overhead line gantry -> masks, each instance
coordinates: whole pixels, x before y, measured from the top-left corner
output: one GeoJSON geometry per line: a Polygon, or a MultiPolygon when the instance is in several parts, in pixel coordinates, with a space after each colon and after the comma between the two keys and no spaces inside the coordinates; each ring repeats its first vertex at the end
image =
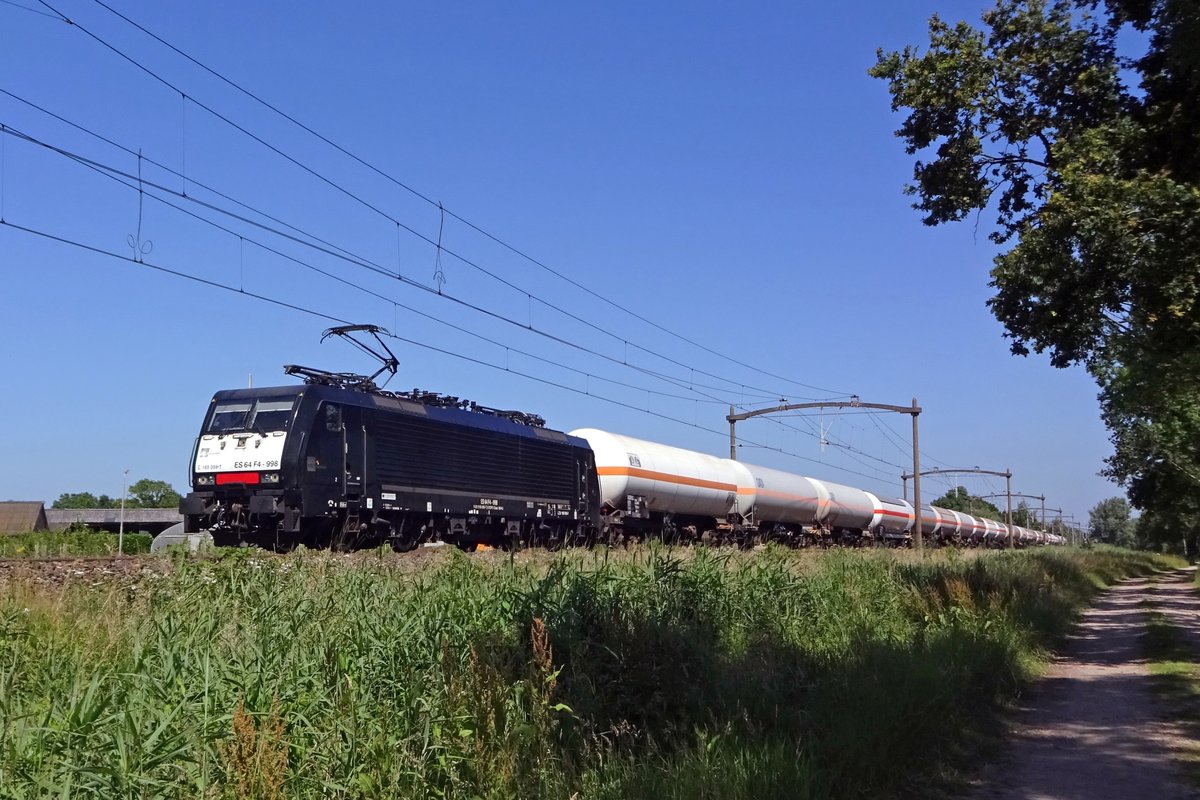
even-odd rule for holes
{"type": "MultiPolygon", "coordinates": [[[[920,491],[919,477],[920,473],[918,434],[918,417],[922,410],[914,397],[910,406],[862,402],[858,395],[852,395],[849,401],[829,401],[792,404],[784,403],[778,406],[739,413],[735,413],[736,409],[731,405],[727,417],[730,433],[730,460],[737,460],[736,423],[757,416],[805,409],[842,408],[865,408],[911,415],[913,428],[912,442],[914,481],[914,496],[919,509],[920,491]]],[[[923,550],[922,522],[919,512],[915,516],[913,541],[918,551],[923,550]]]]}

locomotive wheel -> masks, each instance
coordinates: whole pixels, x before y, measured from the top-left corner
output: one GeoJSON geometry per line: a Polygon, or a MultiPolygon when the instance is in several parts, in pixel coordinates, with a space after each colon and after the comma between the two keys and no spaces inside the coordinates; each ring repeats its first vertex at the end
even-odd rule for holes
{"type": "Polygon", "coordinates": [[[402,553],[406,552],[410,552],[418,547],[418,541],[416,536],[411,534],[390,537],[389,541],[394,552],[402,553]]]}

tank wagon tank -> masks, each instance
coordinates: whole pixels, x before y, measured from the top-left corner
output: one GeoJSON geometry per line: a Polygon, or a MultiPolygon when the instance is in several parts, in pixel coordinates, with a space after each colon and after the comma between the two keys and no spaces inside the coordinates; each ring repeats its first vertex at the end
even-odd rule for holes
{"type": "Polygon", "coordinates": [[[821,481],[802,476],[752,464],[745,464],[752,480],[752,486],[740,489],[754,500],[751,516],[752,521],[766,536],[792,544],[805,545],[830,532],[828,524],[832,502],[830,492],[821,481]]]}
{"type": "Polygon", "coordinates": [[[746,466],[735,461],[592,428],[572,430],[569,435],[585,441],[593,451],[600,490],[600,513],[601,537],[614,541],[640,537],[659,531],[668,540],[705,538],[709,540],[740,536],[753,508],[752,478],[746,466]]]}
{"type": "Polygon", "coordinates": [[[986,531],[986,527],[982,518],[967,514],[962,514],[962,524],[960,530],[960,535],[961,539],[965,544],[978,545],[983,542],[986,531]]]}

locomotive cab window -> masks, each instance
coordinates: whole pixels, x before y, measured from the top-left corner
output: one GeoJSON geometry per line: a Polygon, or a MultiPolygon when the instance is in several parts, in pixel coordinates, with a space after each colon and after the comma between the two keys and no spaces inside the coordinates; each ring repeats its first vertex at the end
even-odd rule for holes
{"type": "Polygon", "coordinates": [[[253,431],[268,432],[284,430],[288,427],[295,402],[294,398],[278,400],[234,401],[218,403],[215,408],[206,432],[211,433],[226,433],[240,431],[253,431]]]}
{"type": "Polygon", "coordinates": [[[250,426],[265,431],[274,431],[286,429],[290,420],[293,404],[293,400],[261,400],[256,403],[251,420],[250,426]]]}
{"type": "Polygon", "coordinates": [[[218,404],[215,409],[208,430],[210,432],[220,432],[243,429],[245,421],[252,404],[248,402],[232,402],[218,404]]]}

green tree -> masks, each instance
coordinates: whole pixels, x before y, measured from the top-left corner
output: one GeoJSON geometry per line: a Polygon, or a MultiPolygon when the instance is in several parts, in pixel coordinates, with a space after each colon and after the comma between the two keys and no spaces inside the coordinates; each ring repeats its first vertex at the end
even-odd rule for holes
{"type": "Polygon", "coordinates": [[[81,492],[77,493],[62,493],[53,503],[51,508],[62,509],[99,508],[98,498],[90,492],[81,492]]]}
{"type": "Polygon", "coordinates": [[[1040,523],[1034,511],[1032,511],[1026,502],[1021,501],[1013,511],[1013,516],[1012,520],[1013,524],[1022,527],[1033,529],[1040,529],[1040,523]]]}
{"type": "Polygon", "coordinates": [[[1099,502],[1089,513],[1089,536],[1105,543],[1129,547],[1133,546],[1135,541],[1135,525],[1131,517],[1131,507],[1125,497],[1113,497],[1099,502]]]}
{"type": "Polygon", "coordinates": [[[931,505],[946,509],[988,518],[998,521],[1003,520],[1003,514],[994,504],[984,499],[970,494],[964,486],[958,486],[931,502],[931,505]]]}
{"type": "Polygon", "coordinates": [[[128,487],[129,499],[126,504],[145,508],[167,508],[179,506],[180,496],[170,484],[164,481],[142,478],[128,487]]]}
{"type": "Polygon", "coordinates": [[[1046,352],[1055,366],[1085,365],[1100,384],[1102,411],[1115,447],[1106,474],[1126,486],[1136,507],[1156,510],[1166,526],[1197,513],[1191,498],[1200,490],[1200,463],[1194,443],[1200,439],[1200,162],[1200,8],[1194,0],[998,0],[978,28],[931,19],[929,49],[880,53],[871,74],[888,82],[893,109],[908,112],[897,134],[917,159],[908,192],[930,226],[994,212],[993,240],[1002,248],[993,263],[991,310],[1004,325],[1014,353],[1046,352]],[[1141,43],[1139,53],[1122,52],[1117,44],[1141,43]],[[1129,28],[1143,35],[1121,37],[1129,28]]]}

